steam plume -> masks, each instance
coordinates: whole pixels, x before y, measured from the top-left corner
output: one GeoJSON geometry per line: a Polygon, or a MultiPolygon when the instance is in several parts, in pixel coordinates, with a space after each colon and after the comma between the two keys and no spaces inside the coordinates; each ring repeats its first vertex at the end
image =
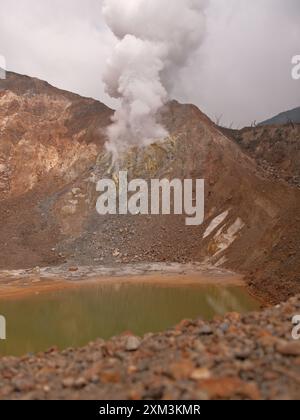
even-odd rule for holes
{"type": "Polygon", "coordinates": [[[105,20],[117,39],[117,43],[107,65],[103,78],[107,92],[111,97],[120,99],[120,107],[115,113],[112,124],[108,129],[109,140],[107,147],[116,159],[129,145],[146,145],[158,139],[166,137],[168,133],[156,120],[156,115],[159,110],[169,99],[169,95],[176,80],[180,69],[186,65],[189,59],[200,45],[205,31],[205,20],[204,11],[207,0],[104,0],[103,9],[105,20]]]}

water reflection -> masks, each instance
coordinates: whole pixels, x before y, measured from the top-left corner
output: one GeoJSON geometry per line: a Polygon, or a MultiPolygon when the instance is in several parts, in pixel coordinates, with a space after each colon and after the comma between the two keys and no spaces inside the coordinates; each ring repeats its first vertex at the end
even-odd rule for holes
{"type": "Polygon", "coordinates": [[[212,319],[216,315],[221,315],[231,311],[244,312],[257,309],[260,305],[241,287],[202,286],[184,287],[163,287],[154,285],[114,284],[56,292],[13,301],[0,302],[0,313],[6,317],[7,323],[7,341],[0,341],[0,355],[18,355],[45,350],[55,345],[62,349],[69,347],[81,346],[99,337],[106,339],[129,330],[138,335],[142,335],[148,332],[159,332],[173,326],[185,318],[196,318],[201,317],[206,320],[212,319]]]}

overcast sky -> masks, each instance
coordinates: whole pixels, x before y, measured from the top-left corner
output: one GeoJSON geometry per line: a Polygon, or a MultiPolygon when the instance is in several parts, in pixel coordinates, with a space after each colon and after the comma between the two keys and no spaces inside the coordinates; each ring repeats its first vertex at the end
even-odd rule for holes
{"type": "MultiPolygon", "coordinates": [[[[204,43],[191,61],[189,67],[184,70],[173,95],[178,100],[195,103],[212,118],[222,115],[222,124],[239,127],[250,123],[255,120],[260,121],[281,111],[300,106],[300,81],[293,80],[291,76],[291,60],[293,55],[300,55],[300,0],[211,0],[207,12],[207,33],[204,43]]],[[[112,101],[105,95],[101,78],[105,62],[115,41],[112,35],[104,23],[101,14],[101,0],[0,0],[0,55],[5,56],[9,70],[41,78],[58,87],[98,99],[112,106],[112,101]]]]}

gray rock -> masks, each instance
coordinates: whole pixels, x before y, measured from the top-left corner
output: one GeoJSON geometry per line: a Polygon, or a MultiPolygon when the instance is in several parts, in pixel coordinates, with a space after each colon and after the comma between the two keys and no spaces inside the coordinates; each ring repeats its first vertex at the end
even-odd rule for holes
{"type": "Polygon", "coordinates": [[[133,336],[129,336],[126,342],[126,350],[129,351],[134,351],[138,350],[141,344],[141,340],[137,337],[133,336]]]}
{"type": "Polygon", "coordinates": [[[212,335],[213,333],[213,331],[211,327],[207,325],[204,325],[204,326],[200,328],[199,333],[201,335],[212,335]]]}

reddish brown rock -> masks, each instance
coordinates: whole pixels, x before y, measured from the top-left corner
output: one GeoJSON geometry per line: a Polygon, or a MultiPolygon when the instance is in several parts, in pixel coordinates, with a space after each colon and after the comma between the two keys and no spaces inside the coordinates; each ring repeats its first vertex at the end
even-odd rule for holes
{"type": "Polygon", "coordinates": [[[281,344],[277,346],[277,349],[280,354],[287,356],[291,356],[295,357],[300,356],[300,341],[298,341],[288,343],[284,344],[281,344]]]}
{"type": "Polygon", "coordinates": [[[208,394],[210,399],[234,399],[240,397],[252,400],[260,400],[261,396],[259,391],[257,387],[254,383],[246,383],[236,378],[217,378],[213,379],[207,379],[199,382],[199,387],[208,394]]]}

